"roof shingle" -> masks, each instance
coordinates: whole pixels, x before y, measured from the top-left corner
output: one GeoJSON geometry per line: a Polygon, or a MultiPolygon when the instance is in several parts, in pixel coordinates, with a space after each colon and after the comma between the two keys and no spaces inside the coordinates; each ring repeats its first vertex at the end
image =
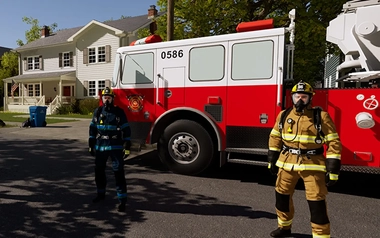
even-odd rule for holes
{"type": "MultiPolygon", "coordinates": [[[[66,43],[69,38],[83,28],[84,26],[72,28],[57,31],[52,33],[47,37],[39,39],[24,45],[15,49],[15,50],[20,51],[28,49],[43,47],[61,44],[66,43]]],[[[148,19],[148,14],[116,20],[103,22],[103,24],[110,26],[123,31],[127,33],[132,32],[148,24],[152,20],[148,19]]],[[[164,14],[164,12],[161,12],[157,15],[160,16],[164,14]]]]}

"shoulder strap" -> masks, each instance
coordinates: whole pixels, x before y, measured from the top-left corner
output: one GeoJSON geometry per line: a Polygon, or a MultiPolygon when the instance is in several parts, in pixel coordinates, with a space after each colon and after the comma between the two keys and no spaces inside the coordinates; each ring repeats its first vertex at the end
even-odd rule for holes
{"type": "Polygon", "coordinates": [[[96,113],[96,118],[95,119],[97,123],[99,120],[99,118],[101,114],[103,107],[104,106],[99,106],[96,113]]]}
{"type": "Polygon", "coordinates": [[[316,129],[318,134],[320,134],[323,138],[325,135],[322,130],[322,126],[321,113],[322,109],[319,107],[314,107],[313,110],[313,119],[314,125],[316,129]]]}
{"type": "Polygon", "coordinates": [[[288,108],[282,112],[278,126],[280,134],[282,135],[282,132],[283,126],[285,122],[285,120],[288,115],[292,109],[292,107],[290,107],[288,108]]]}

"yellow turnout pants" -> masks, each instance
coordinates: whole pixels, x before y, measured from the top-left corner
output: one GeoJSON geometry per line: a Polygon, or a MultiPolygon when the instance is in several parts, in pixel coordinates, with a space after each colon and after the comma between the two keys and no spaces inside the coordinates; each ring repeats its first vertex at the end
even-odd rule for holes
{"type": "Polygon", "coordinates": [[[294,207],[292,197],[294,193],[295,187],[299,179],[302,178],[304,182],[306,195],[311,215],[311,224],[313,236],[315,238],[330,238],[330,225],[328,217],[325,199],[328,192],[325,182],[325,172],[307,170],[303,171],[288,171],[280,168],[277,177],[275,191],[276,189],[276,210],[278,218],[278,226],[283,229],[290,229],[292,224],[292,220],[294,216],[294,207]]]}

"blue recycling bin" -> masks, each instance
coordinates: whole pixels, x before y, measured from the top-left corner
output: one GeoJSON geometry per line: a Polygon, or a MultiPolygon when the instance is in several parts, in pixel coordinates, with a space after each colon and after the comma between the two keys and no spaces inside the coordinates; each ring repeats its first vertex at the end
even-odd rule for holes
{"type": "Polygon", "coordinates": [[[30,115],[31,127],[42,127],[46,126],[46,113],[47,107],[45,106],[30,106],[29,109],[30,115]]]}

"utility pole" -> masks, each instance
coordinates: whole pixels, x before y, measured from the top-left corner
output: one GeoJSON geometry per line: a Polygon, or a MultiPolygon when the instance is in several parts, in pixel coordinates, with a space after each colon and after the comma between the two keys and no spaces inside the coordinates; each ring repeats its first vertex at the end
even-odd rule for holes
{"type": "Polygon", "coordinates": [[[174,0],[167,0],[167,41],[169,41],[173,40],[174,36],[174,0]]]}

